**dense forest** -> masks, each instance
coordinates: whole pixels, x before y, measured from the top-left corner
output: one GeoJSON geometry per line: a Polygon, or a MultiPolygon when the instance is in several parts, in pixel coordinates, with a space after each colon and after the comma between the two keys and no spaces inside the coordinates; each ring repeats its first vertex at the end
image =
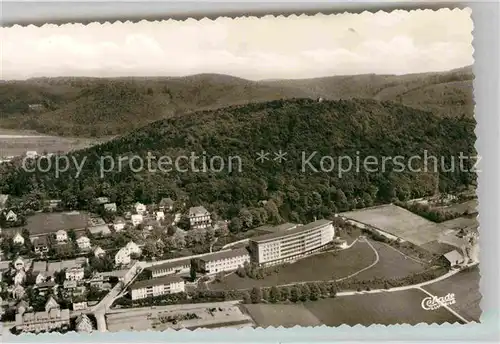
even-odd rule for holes
{"type": "MultiPolygon", "coordinates": [[[[318,168],[321,156],[386,157],[422,155],[425,149],[430,155],[447,157],[446,167],[450,166],[450,157],[461,154],[475,156],[474,119],[467,116],[455,117],[442,117],[393,102],[358,99],[320,102],[309,99],[291,99],[249,104],[199,112],[157,121],[120,138],[70,154],[79,162],[86,158],[81,174],[76,178],[76,167],[72,167],[58,178],[54,177],[54,171],[29,173],[14,164],[0,164],[0,192],[28,199],[62,199],[65,208],[87,209],[95,196],[106,196],[122,205],[140,201],[146,203],[157,202],[163,197],[186,201],[186,205],[203,205],[224,219],[235,219],[242,228],[250,228],[265,223],[275,223],[285,220],[302,222],[331,215],[336,212],[433,194],[438,184],[440,191],[452,192],[475,184],[475,173],[456,170],[451,172],[441,171],[438,178],[435,172],[397,172],[390,163],[384,171],[353,170],[340,174],[336,167],[331,171],[303,170],[303,154],[318,153],[309,162],[318,168]],[[120,171],[116,168],[100,177],[100,156],[112,156],[116,162],[119,157],[137,155],[145,159],[149,153],[155,157],[168,156],[174,159],[180,155],[190,156],[192,152],[199,156],[240,157],[242,170],[195,172],[132,171],[138,167],[125,164],[120,171]],[[281,149],[286,154],[286,162],[273,161],[274,153],[281,149]],[[263,162],[256,160],[257,154],[262,150],[270,153],[269,159],[263,162]]],[[[471,168],[473,160],[465,164],[471,168]]],[[[186,162],[181,166],[190,169],[186,162]]]]}
{"type": "Polygon", "coordinates": [[[204,74],[182,77],[117,78],[113,79],[89,78],[40,78],[23,81],[0,81],[0,128],[25,129],[63,136],[98,137],[121,135],[160,119],[181,115],[194,111],[215,109],[225,106],[292,98],[324,98],[330,100],[358,98],[393,101],[422,110],[431,111],[440,117],[473,117],[473,75],[471,66],[450,71],[403,75],[363,75],[341,76],[296,80],[274,80],[252,81],[225,75],[204,74]]]}

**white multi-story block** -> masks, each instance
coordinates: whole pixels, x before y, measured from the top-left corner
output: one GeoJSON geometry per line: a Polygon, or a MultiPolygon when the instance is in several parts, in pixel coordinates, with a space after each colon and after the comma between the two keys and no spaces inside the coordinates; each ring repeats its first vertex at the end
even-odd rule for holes
{"type": "Polygon", "coordinates": [[[238,267],[243,266],[246,262],[250,262],[250,256],[246,248],[245,248],[217,252],[201,257],[195,258],[198,269],[199,270],[208,274],[214,274],[220,272],[232,271],[238,269],[238,267]]]}
{"type": "Polygon", "coordinates": [[[189,272],[191,265],[191,259],[183,259],[181,260],[177,260],[161,264],[155,265],[147,269],[151,272],[152,277],[155,278],[164,276],[176,273],[182,273],[189,272]]]}
{"type": "Polygon", "coordinates": [[[76,241],[77,244],[79,249],[82,250],[89,250],[91,247],[91,243],[90,239],[86,236],[80,236],[76,241]]]}
{"type": "Polygon", "coordinates": [[[332,242],[335,234],[335,231],[331,220],[318,220],[305,225],[285,224],[271,233],[250,239],[250,249],[253,261],[261,265],[270,265],[293,261],[299,258],[318,251],[332,242]]]}
{"type": "Polygon", "coordinates": [[[56,232],[56,241],[60,243],[66,242],[68,241],[68,237],[67,232],[61,229],[56,232]]]}
{"type": "Polygon", "coordinates": [[[172,294],[186,291],[185,288],[184,280],[178,276],[163,276],[163,277],[140,281],[134,283],[130,288],[131,296],[132,300],[142,299],[150,297],[154,297],[167,294],[172,294]]]}
{"type": "Polygon", "coordinates": [[[84,279],[84,268],[82,267],[74,267],[67,269],[65,273],[66,277],[66,280],[71,281],[79,281],[84,279]]]}
{"type": "Polygon", "coordinates": [[[204,229],[211,226],[212,222],[210,213],[207,209],[202,206],[199,206],[195,207],[191,207],[189,210],[189,215],[190,227],[193,229],[204,229]]]}

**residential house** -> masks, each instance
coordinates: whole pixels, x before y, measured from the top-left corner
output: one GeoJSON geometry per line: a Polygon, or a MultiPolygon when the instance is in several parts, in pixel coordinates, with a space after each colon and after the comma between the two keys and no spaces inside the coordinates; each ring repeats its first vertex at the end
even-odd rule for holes
{"type": "Polygon", "coordinates": [[[118,217],[114,219],[113,224],[113,229],[117,232],[119,232],[125,228],[126,223],[124,219],[120,217],[118,217]]]}
{"type": "Polygon", "coordinates": [[[39,272],[36,274],[35,283],[37,285],[39,285],[47,281],[48,277],[45,272],[39,272]]]}
{"type": "Polygon", "coordinates": [[[165,215],[163,211],[159,211],[157,212],[156,213],[156,221],[163,221],[165,219],[165,215]]]}
{"type": "Polygon", "coordinates": [[[35,151],[27,151],[26,154],[26,158],[31,159],[36,159],[38,157],[38,153],[35,151]]]}
{"type": "Polygon", "coordinates": [[[42,236],[34,239],[33,242],[34,252],[39,255],[43,255],[47,254],[49,250],[49,246],[47,237],[46,236],[42,236]]]}
{"type": "Polygon", "coordinates": [[[107,203],[105,204],[104,205],[104,210],[107,212],[113,212],[111,213],[117,212],[117,207],[116,203],[107,203]]]}
{"type": "Polygon", "coordinates": [[[13,281],[14,279],[14,285],[22,285],[26,278],[26,273],[22,270],[18,271],[17,270],[16,276],[15,274],[13,281]]]}
{"type": "Polygon", "coordinates": [[[77,317],[77,318],[75,322],[75,330],[80,333],[89,333],[93,331],[93,326],[91,321],[87,315],[86,314],[82,314],[77,317]]]}
{"type": "Polygon", "coordinates": [[[59,329],[68,329],[70,325],[70,314],[68,309],[60,309],[60,305],[51,297],[47,302],[45,307],[45,311],[39,312],[32,312],[20,314],[16,314],[16,318],[15,322],[17,330],[21,332],[36,332],[34,333],[47,332],[59,329]]]}
{"type": "Polygon", "coordinates": [[[63,283],[63,288],[68,291],[72,291],[77,288],[78,284],[77,281],[73,280],[65,280],[63,283]]]}
{"type": "Polygon", "coordinates": [[[138,245],[132,241],[131,241],[127,243],[126,247],[130,254],[136,254],[140,255],[142,251],[138,245]]]}
{"type": "Polygon", "coordinates": [[[185,287],[184,280],[178,276],[165,276],[158,278],[151,279],[139,281],[134,283],[130,286],[130,291],[132,300],[136,300],[168,294],[183,292],[185,291],[185,287]]]}
{"type": "Polygon", "coordinates": [[[103,257],[106,253],[101,247],[97,246],[94,250],[94,256],[98,258],[103,257]]]}
{"type": "Polygon", "coordinates": [[[99,197],[95,199],[95,203],[98,203],[96,204],[101,205],[109,203],[110,201],[108,197],[99,197]]]}
{"type": "Polygon", "coordinates": [[[190,224],[191,229],[204,229],[211,226],[212,222],[211,218],[211,214],[202,206],[198,206],[194,207],[189,208],[189,215],[188,213],[190,224]]]}
{"type": "Polygon", "coordinates": [[[140,214],[133,214],[131,217],[131,219],[133,226],[137,226],[143,222],[143,216],[140,214]]]}
{"type": "Polygon", "coordinates": [[[85,235],[81,235],[77,238],[76,242],[79,249],[83,251],[84,250],[90,250],[91,248],[91,243],[90,239],[86,236],[85,235]]]}
{"type": "Polygon", "coordinates": [[[454,268],[452,267],[457,266],[463,264],[465,260],[463,256],[456,250],[454,250],[443,255],[449,267],[454,268]]]}
{"type": "Polygon", "coordinates": [[[44,206],[50,210],[52,210],[56,209],[60,207],[62,203],[62,200],[58,199],[51,199],[53,200],[49,200],[45,202],[44,201],[44,206]]]}
{"type": "Polygon", "coordinates": [[[174,205],[174,201],[170,198],[162,198],[159,204],[159,210],[169,212],[173,210],[174,205]]]}
{"type": "Polygon", "coordinates": [[[21,257],[18,257],[14,262],[13,264],[14,268],[18,271],[26,269],[25,268],[25,263],[21,257]]]}
{"type": "Polygon", "coordinates": [[[72,306],[74,312],[75,311],[84,310],[88,308],[88,305],[86,301],[82,301],[84,302],[74,302],[72,306]]]}
{"type": "Polygon", "coordinates": [[[177,225],[177,223],[181,220],[182,216],[182,214],[180,213],[176,213],[174,217],[174,219],[172,223],[173,226],[177,225]]]}
{"type": "Polygon", "coordinates": [[[66,276],[66,280],[73,281],[79,281],[84,279],[84,268],[82,267],[73,267],[71,268],[66,270],[65,274],[66,276]]]}
{"type": "Polygon", "coordinates": [[[37,285],[35,285],[35,287],[39,292],[41,295],[50,294],[56,291],[57,286],[56,282],[51,280],[51,281],[44,282],[37,285]]]}
{"type": "Polygon", "coordinates": [[[19,245],[24,245],[25,241],[24,237],[18,232],[14,235],[13,239],[13,243],[19,245]]]}
{"type": "Polygon", "coordinates": [[[25,290],[23,286],[19,284],[17,284],[12,288],[11,293],[13,297],[14,298],[18,300],[22,299],[25,295],[25,290]]]}
{"type": "Polygon", "coordinates": [[[9,210],[5,216],[5,220],[8,222],[16,222],[18,218],[16,213],[12,210],[9,210]]]}
{"type": "Polygon", "coordinates": [[[67,242],[68,240],[68,236],[66,231],[61,229],[56,232],[56,241],[59,243],[67,242]]]}
{"type": "Polygon", "coordinates": [[[246,248],[240,248],[231,250],[215,252],[201,257],[195,258],[197,270],[209,274],[214,274],[220,272],[232,271],[237,269],[241,266],[244,266],[245,262],[250,263],[250,257],[249,253],[246,248]]]}
{"type": "Polygon", "coordinates": [[[143,204],[139,202],[136,202],[134,206],[136,214],[138,214],[142,215],[146,212],[147,208],[146,205],[143,204]]]}
{"type": "Polygon", "coordinates": [[[115,261],[116,265],[126,265],[130,264],[131,260],[130,254],[129,250],[125,247],[123,247],[116,253],[115,257],[115,261]]]}

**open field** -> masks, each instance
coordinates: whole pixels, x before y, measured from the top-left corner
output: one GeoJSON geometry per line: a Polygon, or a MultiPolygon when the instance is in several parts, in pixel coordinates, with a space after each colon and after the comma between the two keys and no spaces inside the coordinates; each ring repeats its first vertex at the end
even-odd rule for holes
{"type": "Polygon", "coordinates": [[[421,302],[427,295],[421,290],[412,289],[407,291],[390,292],[349,296],[343,296],[332,299],[327,299],[311,302],[307,302],[304,304],[307,309],[318,318],[321,323],[330,326],[338,326],[342,324],[347,324],[353,326],[357,324],[369,325],[374,324],[401,324],[436,323],[440,324],[448,322],[452,323],[459,322],[459,319],[447,310],[443,308],[431,311],[424,310],[421,306],[421,302]]]}
{"type": "Polygon", "coordinates": [[[251,316],[257,326],[262,327],[274,326],[275,327],[281,326],[285,327],[302,326],[321,326],[322,324],[318,318],[314,315],[305,307],[301,304],[249,304],[240,306],[251,316]]]}
{"type": "Polygon", "coordinates": [[[330,252],[326,252],[314,255],[300,260],[294,263],[281,266],[278,272],[274,272],[262,279],[258,279],[242,278],[235,274],[232,274],[224,278],[222,282],[210,284],[210,289],[214,290],[243,289],[251,288],[255,286],[268,286],[288,284],[296,282],[308,281],[329,280],[345,277],[358,271],[372,264],[375,260],[375,254],[369,245],[363,242],[358,242],[350,248],[336,253],[330,252]]]}
{"type": "Polygon", "coordinates": [[[37,151],[40,155],[44,152],[50,153],[63,152],[86,148],[96,144],[104,142],[107,139],[83,138],[75,138],[51,136],[42,135],[35,132],[0,129],[0,157],[13,156],[21,155],[29,151],[37,151]]]}
{"type": "Polygon", "coordinates": [[[480,303],[481,295],[479,287],[480,277],[479,267],[476,266],[470,270],[463,271],[451,277],[433,284],[423,287],[427,291],[439,297],[447,295],[449,293],[454,293],[455,297],[456,303],[450,306],[454,310],[466,319],[470,321],[479,321],[481,313],[480,303]]]}
{"type": "Polygon", "coordinates": [[[441,226],[445,227],[445,228],[458,230],[462,228],[472,228],[476,227],[480,224],[479,223],[476,216],[462,216],[464,217],[460,217],[440,223],[441,226]]]}
{"type": "Polygon", "coordinates": [[[29,230],[31,236],[54,233],[62,229],[66,231],[73,229],[85,229],[88,225],[89,214],[85,212],[65,212],[63,213],[37,213],[27,218],[27,224],[21,228],[7,228],[5,231],[15,232],[25,228],[29,230]]]}
{"type": "Polygon", "coordinates": [[[438,224],[432,222],[407,210],[392,204],[378,206],[349,212],[341,213],[340,215],[373,227],[394,235],[419,246],[431,241],[437,240],[439,236],[444,229],[438,224]]]}
{"type": "Polygon", "coordinates": [[[376,241],[371,241],[372,244],[379,253],[379,261],[376,265],[369,269],[360,273],[355,277],[359,280],[367,280],[377,278],[398,279],[416,273],[422,272],[427,269],[426,265],[403,255],[390,246],[376,241]]]}
{"type": "Polygon", "coordinates": [[[473,214],[478,212],[478,201],[477,199],[473,199],[462,203],[450,205],[449,206],[437,207],[446,211],[450,211],[460,213],[462,214],[465,213],[473,214]]]}

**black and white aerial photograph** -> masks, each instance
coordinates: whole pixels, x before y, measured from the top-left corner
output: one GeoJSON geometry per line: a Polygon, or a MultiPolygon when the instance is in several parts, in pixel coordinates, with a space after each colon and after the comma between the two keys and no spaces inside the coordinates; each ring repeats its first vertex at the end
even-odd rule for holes
{"type": "Polygon", "coordinates": [[[470,9],[402,10],[354,13],[172,20],[4,26],[0,30],[0,309],[2,337],[7,340],[32,334],[248,328],[417,324],[452,324],[456,326],[480,322],[478,197],[476,191],[479,158],[475,147],[473,27],[470,9]]]}

